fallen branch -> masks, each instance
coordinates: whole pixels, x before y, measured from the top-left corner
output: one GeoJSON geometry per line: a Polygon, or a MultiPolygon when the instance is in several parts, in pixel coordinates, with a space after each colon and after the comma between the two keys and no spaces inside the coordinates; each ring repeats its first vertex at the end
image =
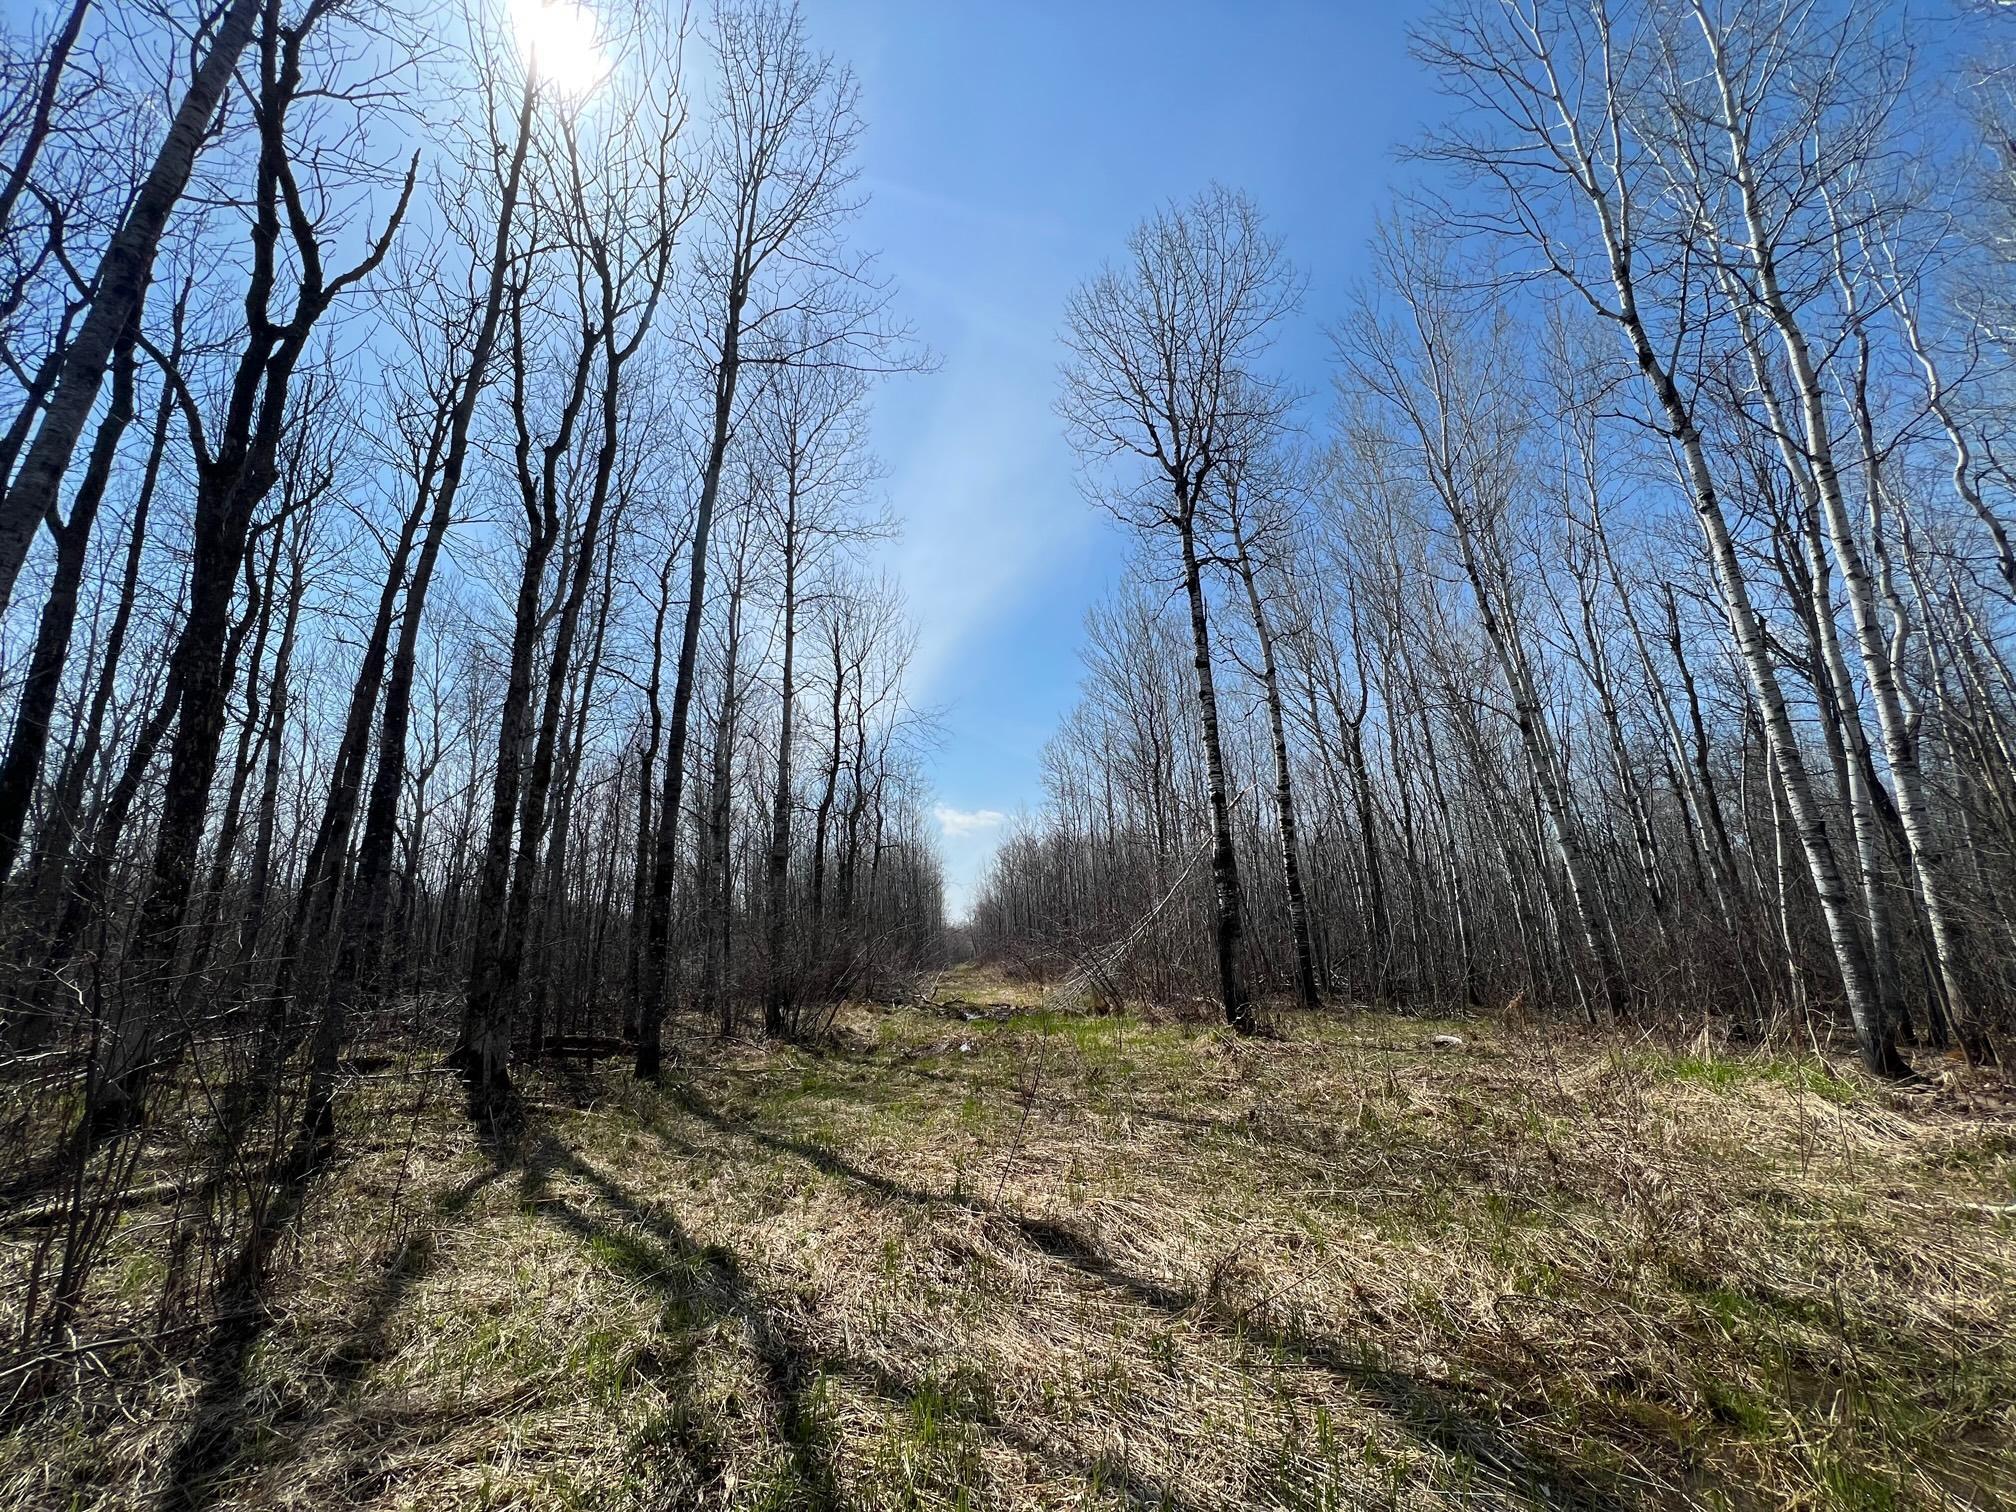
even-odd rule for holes
{"type": "MultiPolygon", "coordinates": [[[[108,1196],[96,1198],[88,1205],[95,1208],[131,1206],[179,1195],[190,1183],[170,1179],[131,1188],[108,1196]]],[[[75,1205],[66,1197],[20,1209],[0,1217],[0,1228],[30,1227],[60,1219],[73,1211],[75,1205]]]]}

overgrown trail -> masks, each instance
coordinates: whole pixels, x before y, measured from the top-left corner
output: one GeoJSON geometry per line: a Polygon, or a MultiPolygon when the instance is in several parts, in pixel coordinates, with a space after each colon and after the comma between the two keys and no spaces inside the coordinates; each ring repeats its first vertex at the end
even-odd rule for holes
{"type": "MultiPolygon", "coordinates": [[[[305,1225],[304,1260],[236,1382],[168,1372],[84,1421],[26,1421],[5,1444],[4,1501],[25,1506],[131,1504],[138,1486],[190,1506],[416,1507],[1240,1507],[1992,1504],[2016,1476],[2009,1403],[2016,1398],[2016,1141],[2001,1115],[1837,1079],[1812,1063],[1708,1060],[1498,1036],[1488,1025],[1292,1015],[1279,1038],[1248,1041],[1202,1027],[1045,1014],[1026,991],[969,966],[945,975],[925,1007],[849,1009],[825,1052],[696,1041],[661,1093],[612,1068],[555,1071],[529,1081],[530,1127],[501,1166],[449,1114],[429,1115],[411,1156],[389,1146],[397,1121],[351,1104],[358,1139],[386,1138],[320,1190],[305,1225]],[[193,1435],[220,1449],[199,1485],[161,1484],[193,1435]]],[[[127,1265],[149,1264],[140,1211],[127,1265]]]]}

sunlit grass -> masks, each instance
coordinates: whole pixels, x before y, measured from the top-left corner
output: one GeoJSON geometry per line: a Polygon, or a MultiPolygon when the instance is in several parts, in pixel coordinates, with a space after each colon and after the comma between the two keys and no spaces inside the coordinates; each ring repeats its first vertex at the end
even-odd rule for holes
{"type": "MultiPolygon", "coordinates": [[[[751,1507],[1989,1506],[2016,1474],[2016,1226],[2005,1213],[2016,1150],[1999,1126],[1794,1059],[1682,1057],[1465,1021],[1460,1051],[1433,1047],[1442,1026],[1378,1015],[1285,1016],[1277,1038],[1243,1042],[1211,1024],[1044,1012],[1034,993],[967,971],[918,1008],[849,1008],[833,1044],[816,1050],[691,1039],[680,1078],[651,1091],[616,1068],[527,1079],[532,1123],[496,1175],[452,1107],[432,1114],[403,1240],[375,1242],[367,1110],[351,1105],[361,1156],[317,1200],[294,1276],[230,1405],[240,1432],[216,1505],[751,1507]]],[[[22,1504],[118,1505],[189,1423],[204,1377],[163,1363],[91,1409],[54,1402],[0,1443],[4,1490],[22,1504]]]]}

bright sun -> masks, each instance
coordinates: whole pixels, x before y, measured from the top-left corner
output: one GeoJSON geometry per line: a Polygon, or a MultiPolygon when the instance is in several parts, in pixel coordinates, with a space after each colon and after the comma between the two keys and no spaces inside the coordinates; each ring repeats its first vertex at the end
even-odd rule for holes
{"type": "Polygon", "coordinates": [[[511,18],[517,42],[526,64],[542,82],[564,94],[578,96],[592,90],[605,75],[608,67],[599,49],[595,16],[589,9],[570,0],[511,0],[511,18]]]}

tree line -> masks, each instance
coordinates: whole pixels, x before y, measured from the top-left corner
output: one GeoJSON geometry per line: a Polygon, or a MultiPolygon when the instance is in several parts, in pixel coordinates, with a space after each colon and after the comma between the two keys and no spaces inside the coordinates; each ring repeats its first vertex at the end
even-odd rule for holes
{"type": "Polygon", "coordinates": [[[1844,1029],[1870,1072],[1903,1075],[1911,1045],[1990,1057],[2009,1020],[2016,827],[2016,691],[2009,651],[2016,578],[2009,533],[2008,104],[1999,91],[1997,17],[1970,13],[1935,31],[1900,9],[1719,0],[1458,0],[1418,27],[1414,46],[1447,98],[1446,118],[1413,151],[1417,181],[1379,224],[1362,286],[1329,318],[1330,402],[1312,405],[1270,366],[1272,343],[1305,312],[1306,283],[1249,198],[1219,186],[1155,212],[1067,305],[1060,413],[1081,454],[1090,495],[1131,527],[1140,547],[1126,583],[1088,618],[1082,695],[1046,750],[1046,807],[1001,848],[974,912],[979,947],[1049,970],[1072,964],[1111,991],[1206,997],[1241,1031],[1264,996],[1453,1003],[1817,1044],[1844,1029]]]}
{"type": "Polygon", "coordinates": [[[789,7],[758,0],[709,13],[477,1],[447,14],[390,0],[69,0],[0,57],[0,349],[12,387],[0,451],[5,759],[0,768],[0,1009],[9,1202],[46,1206],[12,1341],[26,1349],[74,1322],[127,1190],[150,1169],[200,1172],[177,1202],[162,1311],[255,1279],[290,1196],[332,1146],[343,1086],[402,1043],[440,1043],[486,1122],[509,1115],[514,1061],[546,1053],[626,1053],[652,1079],[671,1056],[666,1031],[812,1033],[845,995],[884,990],[939,947],[940,884],[921,767],[931,723],[905,694],[913,631],[871,552],[889,531],[865,424],[879,382],[929,365],[851,229],[860,208],[858,84],[789,7]]]}

